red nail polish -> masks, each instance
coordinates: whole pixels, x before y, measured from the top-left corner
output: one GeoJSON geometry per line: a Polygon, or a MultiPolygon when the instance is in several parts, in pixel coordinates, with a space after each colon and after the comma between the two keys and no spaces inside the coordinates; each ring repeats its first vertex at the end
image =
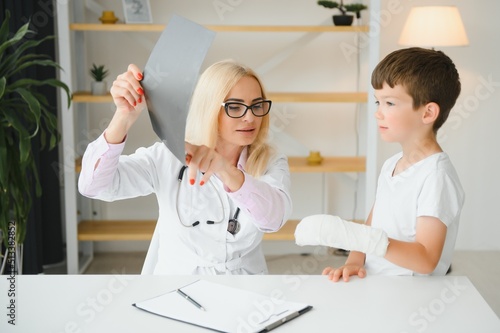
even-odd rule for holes
{"type": "Polygon", "coordinates": [[[202,186],[206,183],[204,181],[200,181],[200,184],[198,185],[202,186]]]}
{"type": "Polygon", "coordinates": [[[142,88],[138,88],[137,90],[138,94],[143,95],[144,93],[143,89],[142,88]]]}
{"type": "Polygon", "coordinates": [[[138,73],[137,76],[138,80],[142,80],[143,78],[143,77],[142,73],[138,73]]]}
{"type": "Polygon", "coordinates": [[[142,102],[142,98],[140,97],[139,96],[138,103],[141,103],[142,102]]]}
{"type": "Polygon", "coordinates": [[[190,179],[190,181],[189,181],[191,185],[194,185],[195,181],[194,179],[190,179]]]}
{"type": "Polygon", "coordinates": [[[137,104],[134,100],[133,106],[135,107],[137,104]]]}

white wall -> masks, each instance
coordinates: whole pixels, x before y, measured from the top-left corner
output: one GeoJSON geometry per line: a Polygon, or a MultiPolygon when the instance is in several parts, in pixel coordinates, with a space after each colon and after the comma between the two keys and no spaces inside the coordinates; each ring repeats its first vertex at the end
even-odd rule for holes
{"type": "MultiPolygon", "coordinates": [[[[455,62],[462,76],[463,90],[455,112],[441,132],[442,146],[450,155],[458,171],[467,195],[457,247],[461,249],[500,249],[500,224],[494,210],[496,194],[500,179],[493,169],[499,162],[497,126],[500,116],[494,107],[500,103],[499,83],[485,88],[480,78],[500,83],[499,66],[494,66],[500,57],[496,34],[500,26],[496,15],[500,10],[500,2],[493,0],[481,0],[481,11],[470,1],[451,1],[441,0],[438,4],[456,4],[461,12],[471,43],[469,47],[443,49],[455,62]]],[[[232,58],[245,63],[257,70],[262,77],[268,91],[345,91],[356,90],[356,59],[345,57],[339,47],[340,42],[353,43],[353,34],[323,34],[307,35],[288,33],[219,33],[202,68],[218,60],[232,58]],[[276,66],[271,66],[277,54],[289,54],[287,58],[276,66]],[[288,52],[289,45],[301,46],[296,51],[288,52]]],[[[309,150],[319,150],[325,155],[356,155],[356,106],[349,104],[295,104],[285,103],[276,105],[273,110],[275,123],[274,142],[286,153],[292,155],[306,155],[309,150]]],[[[209,1],[204,0],[168,1],[151,0],[154,23],[166,23],[173,12],[201,24],[232,24],[255,25],[263,24],[306,25],[329,24],[333,12],[316,5],[316,1],[295,0],[209,1]],[[217,12],[215,4],[227,3],[226,12],[217,12]]],[[[112,34],[87,32],[86,37],[90,46],[87,51],[88,63],[108,64],[113,78],[123,71],[131,61],[143,67],[159,33],[112,34]]],[[[381,8],[387,15],[383,16],[381,35],[381,57],[398,47],[397,40],[411,6],[435,3],[437,1],[383,0],[381,8]]],[[[349,175],[328,175],[329,199],[327,211],[348,218],[364,218],[363,203],[359,202],[355,214],[355,183],[349,175]]],[[[322,211],[321,180],[319,175],[293,174],[294,218],[322,211]]],[[[108,204],[94,204],[99,217],[111,219],[157,218],[157,206],[154,196],[108,204]]],[[[145,113],[130,133],[125,153],[133,152],[137,147],[152,144],[156,139],[145,113]]],[[[103,129],[113,113],[111,105],[90,105],[88,111],[91,137],[103,129]]],[[[108,10],[115,10],[118,17],[123,18],[121,2],[100,0],[97,4],[108,10]]],[[[399,147],[380,142],[379,165],[399,147]]],[[[366,60],[362,57],[360,83],[362,90],[366,89],[369,75],[366,70],[366,60]]],[[[98,15],[87,12],[87,21],[97,21],[98,15]]],[[[99,244],[107,249],[112,244],[99,244]]],[[[365,144],[361,138],[361,154],[365,144]]]]}
{"type": "MultiPolygon", "coordinates": [[[[439,139],[444,150],[448,152],[458,172],[466,194],[466,200],[462,215],[456,249],[473,250],[500,250],[500,219],[496,210],[499,198],[500,176],[497,170],[500,163],[500,113],[498,109],[500,104],[500,48],[498,34],[500,30],[500,21],[497,16],[500,11],[500,2],[496,0],[460,1],[442,0],[438,1],[384,0],[381,8],[389,8],[397,3],[401,13],[391,16],[383,26],[381,37],[381,58],[393,50],[401,48],[397,43],[399,35],[411,7],[419,5],[456,5],[460,11],[468,36],[470,45],[466,47],[457,47],[439,48],[453,59],[460,73],[462,85],[462,92],[445,126],[440,130],[439,139]]],[[[384,160],[398,150],[397,146],[384,143],[380,143],[379,162],[384,160]]]]}

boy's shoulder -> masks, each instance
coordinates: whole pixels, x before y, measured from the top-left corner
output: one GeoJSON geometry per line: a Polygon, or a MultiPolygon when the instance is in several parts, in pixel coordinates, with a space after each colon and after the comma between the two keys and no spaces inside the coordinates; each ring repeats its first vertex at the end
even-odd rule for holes
{"type": "MultiPolygon", "coordinates": [[[[431,173],[446,174],[458,179],[457,173],[448,154],[445,152],[438,152],[420,159],[417,153],[415,156],[416,162],[400,174],[402,178],[410,179],[413,178],[424,178],[431,173]]],[[[392,175],[398,161],[402,158],[403,154],[402,152],[398,152],[387,159],[384,163],[381,170],[381,174],[392,175]]]]}

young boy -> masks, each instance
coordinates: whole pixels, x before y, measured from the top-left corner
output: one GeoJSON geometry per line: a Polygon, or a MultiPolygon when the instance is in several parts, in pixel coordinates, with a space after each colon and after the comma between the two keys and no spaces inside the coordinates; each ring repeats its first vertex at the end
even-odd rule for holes
{"type": "Polygon", "coordinates": [[[461,87],[458,73],[452,60],[440,51],[418,48],[409,48],[392,52],[376,66],[371,79],[377,102],[376,117],[380,134],[384,141],[400,143],[402,151],[386,161],[380,172],[375,202],[365,225],[345,221],[336,216],[326,215],[315,215],[304,218],[299,224],[295,233],[297,245],[322,245],[352,250],[343,267],[338,268],[326,267],[323,272],[331,281],[337,281],[342,277],[347,282],[352,274],[363,278],[367,273],[385,275],[415,275],[420,274],[445,275],[450,266],[458,229],[459,219],[464,200],[464,193],[456,172],[447,154],[443,152],[436,139],[437,132],[446,120],[459,95],[461,87]]]}

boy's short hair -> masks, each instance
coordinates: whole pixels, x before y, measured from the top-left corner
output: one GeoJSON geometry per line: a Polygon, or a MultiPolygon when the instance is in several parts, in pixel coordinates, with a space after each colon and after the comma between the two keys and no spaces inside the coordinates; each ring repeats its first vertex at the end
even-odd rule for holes
{"type": "Polygon", "coordinates": [[[377,65],[372,74],[371,82],[374,89],[381,89],[384,83],[388,84],[392,88],[396,85],[402,85],[413,100],[413,108],[416,109],[428,103],[433,102],[437,103],[440,108],[439,115],[432,127],[435,133],[445,122],[461,91],[461,86],[458,72],[454,64],[450,58],[442,52],[434,50],[414,47],[398,50],[393,52],[388,55],[377,65]]]}

